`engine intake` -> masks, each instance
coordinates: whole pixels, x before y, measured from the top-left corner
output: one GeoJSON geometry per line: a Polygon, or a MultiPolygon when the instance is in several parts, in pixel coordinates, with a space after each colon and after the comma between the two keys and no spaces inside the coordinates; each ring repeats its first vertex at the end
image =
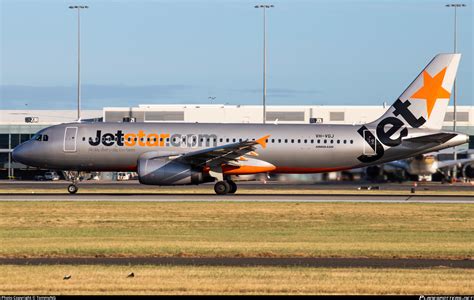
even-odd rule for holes
{"type": "Polygon", "coordinates": [[[165,157],[166,158],[140,158],[138,161],[138,178],[140,183],[148,185],[180,185],[197,184],[214,181],[213,177],[199,169],[193,167],[187,163],[169,159],[165,157]]]}

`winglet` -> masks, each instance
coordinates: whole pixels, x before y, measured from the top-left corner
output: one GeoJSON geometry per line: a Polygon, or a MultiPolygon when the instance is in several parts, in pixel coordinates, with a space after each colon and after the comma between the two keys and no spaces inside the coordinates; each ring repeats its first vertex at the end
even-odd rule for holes
{"type": "Polygon", "coordinates": [[[266,148],[267,143],[266,141],[270,136],[271,135],[266,135],[268,136],[265,136],[261,138],[256,140],[256,143],[260,144],[263,147],[261,148],[266,148]]]}

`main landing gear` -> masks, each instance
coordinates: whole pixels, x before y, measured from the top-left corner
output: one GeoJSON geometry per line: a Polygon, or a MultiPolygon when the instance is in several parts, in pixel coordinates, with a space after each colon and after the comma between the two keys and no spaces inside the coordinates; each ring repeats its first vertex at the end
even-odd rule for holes
{"type": "Polygon", "coordinates": [[[230,194],[234,194],[237,190],[237,186],[235,182],[231,180],[226,180],[222,181],[219,181],[215,184],[214,189],[216,194],[220,195],[224,195],[230,193],[230,194]]]}

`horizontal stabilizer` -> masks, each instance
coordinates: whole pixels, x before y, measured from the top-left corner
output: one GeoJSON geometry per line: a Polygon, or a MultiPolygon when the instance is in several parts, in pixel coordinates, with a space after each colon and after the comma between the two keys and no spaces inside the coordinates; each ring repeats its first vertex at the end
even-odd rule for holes
{"type": "Polygon", "coordinates": [[[442,144],[450,140],[456,136],[458,135],[454,133],[437,133],[435,134],[434,134],[422,136],[412,138],[404,139],[403,141],[407,142],[418,143],[433,143],[442,144]]]}

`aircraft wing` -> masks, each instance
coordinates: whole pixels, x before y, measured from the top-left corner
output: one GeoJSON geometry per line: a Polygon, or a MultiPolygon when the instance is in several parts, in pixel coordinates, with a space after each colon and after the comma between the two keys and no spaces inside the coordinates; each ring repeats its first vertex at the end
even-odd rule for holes
{"type": "Polygon", "coordinates": [[[179,159],[196,166],[201,166],[205,165],[210,166],[219,166],[224,163],[228,163],[237,162],[240,157],[244,155],[249,154],[257,149],[257,145],[261,145],[264,149],[266,146],[266,141],[269,136],[265,136],[257,140],[247,140],[240,142],[209,148],[187,153],[179,157],[179,159]]]}
{"type": "Polygon", "coordinates": [[[474,158],[467,158],[465,159],[452,160],[440,161],[438,163],[438,169],[441,169],[455,166],[456,165],[461,166],[465,164],[472,163],[474,163],[474,158]]]}
{"type": "Polygon", "coordinates": [[[454,133],[437,133],[435,134],[426,135],[412,138],[403,139],[403,141],[415,143],[421,143],[423,144],[428,143],[432,143],[443,144],[458,135],[454,133]]]}
{"type": "Polygon", "coordinates": [[[398,160],[396,161],[392,161],[384,164],[391,167],[399,169],[405,169],[405,171],[408,167],[408,162],[407,164],[406,160],[398,160]]]}

